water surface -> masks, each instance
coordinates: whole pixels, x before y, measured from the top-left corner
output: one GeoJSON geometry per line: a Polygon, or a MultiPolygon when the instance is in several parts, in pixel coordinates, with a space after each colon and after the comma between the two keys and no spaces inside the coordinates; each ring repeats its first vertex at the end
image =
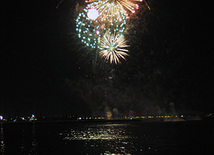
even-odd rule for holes
{"type": "Polygon", "coordinates": [[[173,122],[154,122],[128,121],[115,121],[111,122],[83,122],[37,123],[27,123],[5,124],[1,124],[0,133],[0,154],[5,155],[15,154],[26,155],[38,155],[42,154],[47,155],[53,155],[90,154],[163,154],[170,153],[174,154],[193,153],[211,153],[214,149],[214,138],[213,134],[214,128],[214,122],[212,121],[173,122]]]}

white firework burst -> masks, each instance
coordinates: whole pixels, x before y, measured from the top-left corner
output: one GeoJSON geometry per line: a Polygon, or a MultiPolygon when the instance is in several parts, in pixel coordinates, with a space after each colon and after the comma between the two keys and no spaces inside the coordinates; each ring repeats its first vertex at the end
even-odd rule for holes
{"type": "Polygon", "coordinates": [[[129,50],[126,48],[130,46],[126,44],[128,43],[127,42],[122,34],[111,34],[108,32],[106,32],[106,33],[102,38],[100,41],[100,49],[101,49],[100,53],[101,57],[105,59],[105,60],[110,62],[111,63],[116,63],[114,64],[120,63],[120,59],[122,59],[126,60],[126,56],[128,56],[128,54],[129,50]]]}

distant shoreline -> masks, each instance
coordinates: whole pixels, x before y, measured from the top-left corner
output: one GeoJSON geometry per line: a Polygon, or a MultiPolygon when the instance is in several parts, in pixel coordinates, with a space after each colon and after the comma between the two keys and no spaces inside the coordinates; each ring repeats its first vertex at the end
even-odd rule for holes
{"type": "Polygon", "coordinates": [[[113,119],[111,120],[52,120],[38,121],[40,120],[36,121],[19,121],[15,122],[11,121],[4,121],[0,122],[0,124],[34,124],[51,123],[96,123],[100,122],[98,123],[113,122],[121,123],[132,122],[140,122],[144,123],[155,122],[153,123],[157,122],[161,122],[165,123],[170,122],[187,122],[204,121],[214,121],[214,119],[208,119],[192,120],[185,120],[169,119],[149,119],[139,120],[141,119],[137,120],[138,119],[131,120],[127,120],[123,119],[125,120],[117,119],[113,119]]]}

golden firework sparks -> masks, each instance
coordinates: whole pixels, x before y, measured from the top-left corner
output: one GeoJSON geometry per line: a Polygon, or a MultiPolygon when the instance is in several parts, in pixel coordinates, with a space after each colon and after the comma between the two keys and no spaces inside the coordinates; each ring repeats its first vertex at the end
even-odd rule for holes
{"type": "Polygon", "coordinates": [[[110,32],[106,32],[106,33],[103,37],[100,42],[100,49],[101,49],[100,53],[101,57],[105,59],[105,60],[110,62],[111,63],[116,63],[114,64],[120,63],[120,59],[122,59],[126,60],[126,58],[124,57],[128,56],[128,54],[129,50],[125,49],[130,46],[126,44],[128,43],[127,42],[122,34],[110,34],[110,32]]]}
{"type": "Polygon", "coordinates": [[[110,12],[108,11],[114,10],[115,13],[119,11],[119,12],[122,11],[123,13],[123,14],[127,15],[127,11],[129,11],[133,13],[135,13],[135,10],[139,8],[139,4],[138,6],[137,2],[141,2],[144,0],[85,0],[86,3],[99,2],[100,2],[100,8],[103,7],[105,11],[106,12],[110,12]],[[118,10],[115,10],[113,9],[114,5],[117,6],[118,10]]]}

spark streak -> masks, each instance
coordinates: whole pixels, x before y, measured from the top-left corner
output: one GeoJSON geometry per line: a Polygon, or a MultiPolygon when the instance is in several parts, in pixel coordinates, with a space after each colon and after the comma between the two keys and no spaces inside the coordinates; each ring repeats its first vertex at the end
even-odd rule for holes
{"type": "Polygon", "coordinates": [[[65,0],[62,0],[57,4],[56,9],[58,9],[59,5],[65,0]]]}

